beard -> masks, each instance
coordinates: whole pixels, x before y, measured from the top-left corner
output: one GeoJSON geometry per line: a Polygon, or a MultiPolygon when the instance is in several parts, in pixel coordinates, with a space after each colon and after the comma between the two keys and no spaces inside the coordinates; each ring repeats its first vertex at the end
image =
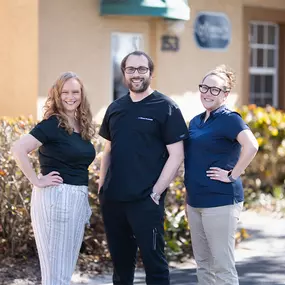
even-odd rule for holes
{"type": "Polygon", "coordinates": [[[125,79],[125,83],[126,85],[132,92],[137,93],[142,93],[147,90],[150,85],[151,81],[150,77],[146,78],[135,77],[127,81],[125,79]],[[138,79],[142,80],[141,83],[138,84],[138,86],[134,86],[137,84],[132,82],[132,79],[138,79]]]}

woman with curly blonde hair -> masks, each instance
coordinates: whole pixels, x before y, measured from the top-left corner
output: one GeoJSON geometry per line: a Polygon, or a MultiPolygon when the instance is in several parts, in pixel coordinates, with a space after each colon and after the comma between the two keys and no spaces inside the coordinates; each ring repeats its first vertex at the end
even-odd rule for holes
{"type": "Polygon", "coordinates": [[[44,107],[45,111],[44,119],[39,123],[27,134],[14,143],[12,152],[20,168],[33,186],[31,205],[31,216],[40,262],[43,285],[69,285],[77,260],[84,233],[85,224],[89,221],[91,211],[88,201],[88,168],[95,157],[95,150],[93,145],[90,141],[94,134],[94,128],[89,104],[81,81],[75,73],[65,72],[58,78],[50,90],[44,107]],[[28,154],[39,147],[39,159],[41,172],[38,177],[29,161],[28,154]]]}

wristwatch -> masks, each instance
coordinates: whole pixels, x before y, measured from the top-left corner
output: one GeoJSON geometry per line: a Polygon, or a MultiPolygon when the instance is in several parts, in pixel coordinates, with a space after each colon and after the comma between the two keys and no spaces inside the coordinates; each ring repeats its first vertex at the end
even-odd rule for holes
{"type": "Polygon", "coordinates": [[[155,201],[159,202],[161,196],[157,193],[156,192],[152,192],[151,195],[151,196],[155,201]]]}
{"type": "Polygon", "coordinates": [[[231,182],[235,182],[237,180],[232,177],[232,171],[231,169],[228,173],[228,177],[231,182]]]}

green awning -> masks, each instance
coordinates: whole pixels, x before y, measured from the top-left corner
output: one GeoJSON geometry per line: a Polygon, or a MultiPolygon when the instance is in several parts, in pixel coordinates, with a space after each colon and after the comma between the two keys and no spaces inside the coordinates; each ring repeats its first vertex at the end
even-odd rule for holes
{"type": "Polygon", "coordinates": [[[160,17],[177,20],[190,20],[190,8],[187,0],[101,0],[100,9],[101,15],[121,15],[144,16],[151,16],[160,17]]]}

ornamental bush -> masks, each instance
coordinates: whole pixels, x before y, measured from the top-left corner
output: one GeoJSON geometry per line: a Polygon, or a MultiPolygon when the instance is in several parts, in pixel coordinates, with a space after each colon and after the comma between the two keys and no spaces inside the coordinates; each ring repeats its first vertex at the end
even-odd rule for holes
{"type": "MultiPolygon", "coordinates": [[[[16,165],[10,151],[11,144],[22,135],[28,133],[36,123],[30,118],[19,117],[14,119],[8,118],[0,118],[0,240],[0,256],[36,256],[36,250],[30,218],[30,202],[32,189],[30,184],[16,165]]],[[[242,107],[238,110],[257,138],[260,148],[256,157],[250,165],[243,176],[243,181],[245,188],[245,206],[249,207],[252,201],[256,200],[260,193],[269,193],[282,198],[284,194],[285,164],[285,113],[272,107],[262,108],[250,105],[242,107]]],[[[181,167],[177,177],[170,185],[166,200],[165,223],[166,254],[169,260],[181,261],[191,255],[191,243],[190,234],[185,215],[185,188],[183,182],[183,167],[181,167]]],[[[96,159],[89,169],[89,198],[93,213],[89,227],[86,231],[81,250],[80,265],[84,268],[83,258],[89,258],[89,266],[92,262],[96,268],[105,262],[109,262],[110,258],[107,247],[103,224],[100,213],[97,191],[97,181],[99,177],[99,169],[104,142],[97,134],[93,142],[97,153],[96,159]]],[[[33,151],[30,155],[32,165],[38,173],[39,167],[37,153],[33,151]]],[[[99,126],[97,126],[98,135],[99,126]]]]}
{"type": "Polygon", "coordinates": [[[242,116],[253,132],[259,143],[259,150],[255,158],[247,169],[245,175],[243,175],[243,182],[245,190],[246,206],[249,207],[251,202],[257,199],[261,193],[271,194],[277,198],[283,198],[284,194],[285,166],[285,114],[282,110],[277,110],[272,107],[268,106],[265,108],[258,107],[254,105],[247,105],[237,110],[242,116]]]}

